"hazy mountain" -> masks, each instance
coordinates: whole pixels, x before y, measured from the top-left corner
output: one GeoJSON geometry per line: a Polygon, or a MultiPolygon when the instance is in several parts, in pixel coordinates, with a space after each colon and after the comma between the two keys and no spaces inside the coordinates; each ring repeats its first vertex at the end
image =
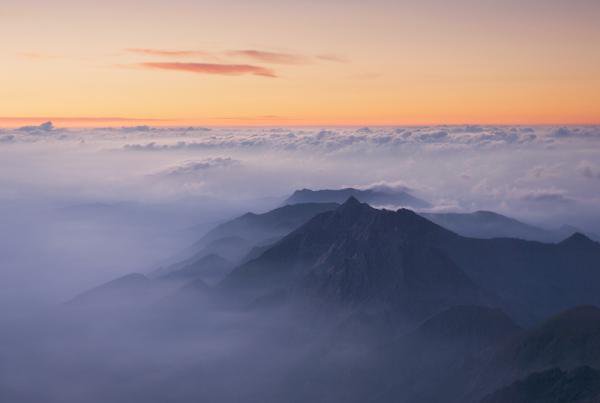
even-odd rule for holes
{"type": "Polygon", "coordinates": [[[557,368],[531,374],[522,380],[516,381],[508,386],[504,387],[484,398],[480,403],[589,403],[600,402],[600,371],[587,366],[583,366],[569,371],[563,371],[557,368]]]}
{"type": "MultiPolygon", "coordinates": [[[[489,211],[478,211],[471,213],[419,213],[424,217],[441,226],[466,237],[481,238],[514,238],[544,242],[557,242],[562,240],[581,230],[571,226],[565,226],[555,229],[546,229],[531,225],[503,215],[489,211]]],[[[595,237],[592,233],[590,236],[595,237]]]]}
{"type": "MultiPolygon", "coordinates": [[[[577,306],[560,313],[523,332],[498,348],[488,362],[480,368],[473,384],[473,388],[469,394],[472,400],[476,400],[481,396],[491,392],[505,385],[509,385],[535,372],[546,371],[557,367],[563,370],[569,370],[582,366],[589,366],[600,369],[600,308],[593,306],[577,306]]],[[[553,386],[548,383],[545,387],[550,391],[553,386]]]]}
{"type": "Polygon", "coordinates": [[[211,254],[217,254],[233,262],[238,262],[255,247],[262,246],[275,242],[319,213],[337,208],[337,203],[307,203],[295,205],[288,205],[260,214],[248,213],[225,222],[217,226],[206,234],[192,246],[186,253],[196,259],[211,254]]]}
{"type": "Polygon", "coordinates": [[[424,217],[441,226],[464,236],[476,238],[497,238],[502,237],[511,238],[515,238],[545,242],[555,242],[565,238],[554,232],[521,222],[512,218],[488,211],[478,211],[471,213],[419,213],[424,217]]]}
{"type": "Polygon", "coordinates": [[[316,190],[304,189],[295,191],[285,202],[285,204],[312,203],[344,203],[349,197],[353,197],[362,202],[379,206],[402,206],[414,208],[423,208],[432,207],[429,203],[410,194],[406,191],[385,187],[380,187],[363,190],[353,188],[316,190]]]}
{"type": "Polygon", "coordinates": [[[433,223],[411,211],[403,209],[396,211],[378,210],[351,198],[336,210],[318,215],[262,253],[259,257],[238,267],[223,283],[229,287],[235,286],[256,297],[281,289],[292,289],[350,304],[384,305],[397,313],[417,316],[435,312],[452,305],[485,301],[502,307],[521,321],[530,323],[569,307],[582,304],[600,304],[600,297],[596,286],[600,281],[600,245],[579,233],[556,245],[515,239],[478,239],[462,237],[433,223]]]}
{"type": "Polygon", "coordinates": [[[336,210],[320,214],[281,240],[256,259],[242,265],[223,281],[223,288],[235,288],[256,297],[281,289],[291,288],[296,292],[339,303],[388,310],[395,316],[420,318],[456,304],[479,303],[485,299],[481,291],[450,258],[433,245],[431,240],[455,235],[408,210],[391,211],[376,210],[352,197],[336,210]]]}
{"type": "Polygon", "coordinates": [[[142,274],[136,273],[131,273],[118,278],[93,288],[76,296],[68,302],[69,305],[76,306],[111,305],[116,305],[147,302],[153,290],[152,281],[142,274]]]}
{"type": "Polygon", "coordinates": [[[284,236],[318,214],[327,211],[337,208],[339,204],[333,203],[307,202],[307,203],[288,205],[272,210],[262,214],[248,213],[219,225],[205,235],[199,242],[203,244],[219,239],[234,236],[243,238],[254,241],[262,241],[284,236]]]}
{"type": "Polygon", "coordinates": [[[233,267],[232,263],[218,255],[214,254],[211,254],[181,265],[183,266],[172,270],[163,275],[158,277],[158,279],[172,281],[189,282],[193,280],[199,279],[206,283],[214,284],[225,277],[233,267]]]}

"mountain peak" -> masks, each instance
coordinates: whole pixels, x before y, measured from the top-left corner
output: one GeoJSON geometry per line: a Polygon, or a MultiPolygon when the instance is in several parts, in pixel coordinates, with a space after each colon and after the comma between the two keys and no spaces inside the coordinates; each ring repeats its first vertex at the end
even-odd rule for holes
{"type": "Polygon", "coordinates": [[[294,204],[312,202],[329,202],[342,203],[350,197],[354,197],[359,201],[378,206],[409,206],[415,208],[421,208],[430,207],[429,203],[413,196],[403,189],[397,189],[379,186],[366,189],[351,188],[313,190],[304,188],[300,190],[296,190],[283,204],[294,204]]]}
{"type": "Polygon", "coordinates": [[[356,205],[361,205],[362,203],[355,197],[354,196],[350,196],[343,205],[347,205],[351,206],[356,205]]]}
{"type": "Polygon", "coordinates": [[[585,235],[579,232],[575,232],[570,236],[559,243],[560,245],[569,246],[579,246],[577,247],[586,246],[584,247],[590,246],[594,246],[598,244],[585,235]]]}

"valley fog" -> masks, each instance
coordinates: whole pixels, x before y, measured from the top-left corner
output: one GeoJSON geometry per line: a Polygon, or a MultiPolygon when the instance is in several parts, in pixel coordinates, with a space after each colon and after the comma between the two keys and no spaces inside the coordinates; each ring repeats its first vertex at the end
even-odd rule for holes
{"type": "Polygon", "coordinates": [[[553,326],[583,329],[572,340],[599,340],[598,329],[584,327],[600,318],[597,312],[581,305],[597,305],[600,220],[600,127],[457,126],[360,128],[174,128],[61,129],[47,126],[0,130],[0,399],[15,402],[240,402],[370,401],[433,402],[446,395],[449,401],[477,402],[511,382],[555,366],[568,370],[600,362],[595,351],[564,363],[544,358],[528,367],[498,358],[553,326]],[[498,227],[491,221],[476,221],[481,234],[443,214],[483,211],[493,212],[519,221],[519,227],[498,227]],[[302,194],[306,199],[293,205],[295,190],[354,189],[331,200],[315,193],[302,194]],[[384,269],[402,267],[402,279],[384,269]],[[581,277],[564,279],[574,266],[581,277]],[[531,269],[529,278],[521,275],[520,267],[531,269]]]}

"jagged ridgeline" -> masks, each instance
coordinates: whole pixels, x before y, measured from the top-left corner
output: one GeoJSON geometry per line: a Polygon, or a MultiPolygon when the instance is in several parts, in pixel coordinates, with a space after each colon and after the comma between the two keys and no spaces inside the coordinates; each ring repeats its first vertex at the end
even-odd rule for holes
{"type": "MultiPolygon", "coordinates": [[[[216,227],[197,243],[187,259],[148,275],[127,276],[84,294],[71,302],[68,309],[85,310],[110,303],[124,310],[135,307],[136,315],[150,315],[153,325],[172,335],[191,334],[201,340],[207,334],[224,336],[209,324],[216,317],[228,317],[227,330],[246,335],[243,353],[228,355],[214,370],[214,376],[247,377],[249,373],[261,373],[261,381],[245,384],[235,393],[226,388],[206,393],[207,383],[214,386],[211,376],[198,381],[191,371],[178,380],[196,397],[210,397],[213,401],[318,402],[587,402],[597,397],[600,339],[600,273],[600,244],[577,232],[558,242],[547,243],[511,237],[470,237],[455,232],[427,218],[456,221],[456,217],[430,216],[402,208],[395,210],[377,209],[351,196],[341,204],[312,202],[288,205],[263,214],[247,214],[216,227]],[[234,255],[215,246],[233,238],[245,240],[237,243],[243,250],[234,255]]],[[[525,224],[496,214],[479,212],[467,217],[472,229],[476,222],[490,224],[485,231],[514,229],[517,233],[544,236],[525,224]]]]}

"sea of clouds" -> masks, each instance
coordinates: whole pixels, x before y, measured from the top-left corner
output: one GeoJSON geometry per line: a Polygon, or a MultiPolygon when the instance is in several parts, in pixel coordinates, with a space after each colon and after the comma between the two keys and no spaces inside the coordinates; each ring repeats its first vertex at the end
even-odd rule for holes
{"type": "Polygon", "coordinates": [[[60,129],[49,123],[17,129],[0,129],[0,217],[3,227],[0,243],[2,265],[0,298],[10,299],[30,294],[42,302],[62,300],[87,287],[130,271],[148,271],[181,250],[214,224],[247,211],[261,212],[276,207],[295,189],[386,186],[404,188],[433,204],[433,211],[462,211],[491,210],[549,228],[567,224],[600,234],[600,127],[502,126],[446,126],[343,128],[160,128],[144,126],[118,128],[60,129]]]}

